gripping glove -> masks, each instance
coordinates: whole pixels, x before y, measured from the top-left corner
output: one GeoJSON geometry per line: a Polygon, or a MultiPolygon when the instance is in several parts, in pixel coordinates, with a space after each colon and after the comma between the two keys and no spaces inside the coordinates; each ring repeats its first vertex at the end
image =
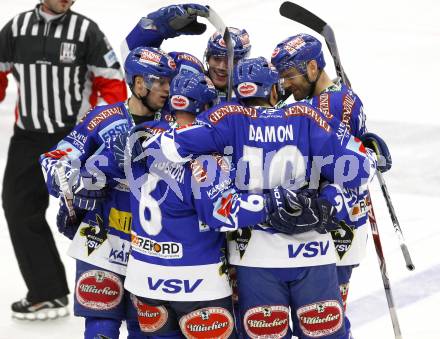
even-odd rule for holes
{"type": "Polygon", "coordinates": [[[270,213],[268,221],[269,225],[280,232],[287,234],[298,234],[314,230],[320,233],[324,233],[338,228],[338,224],[335,218],[336,210],[326,199],[319,198],[315,190],[307,190],[293,191],[279,186],[270,190],[266,197],[266,204],[270,213]]]}
{"type": "Polygon", "coordinates": [[[387,146],[385,142],[382,138],[377,135],[373,133],[364,133],[360,138],[364,146],[372,150],[376,153],[378,159],[377,168],[379,171],[383,173],[391,169],[392,165],[392,160],[391,155],[387,146]]]}
{"type": "Polygon", "coordinates": [[[209,11],[207,7],[197,4],[182,4],[180,5],[172,5],[160,8],[160,9],[147,15],[146,19],[142,21],[142,26],[148,26],[148,24],[153,24],[161,35],[166,39],[175,37],[181,35],[199,35],[205,32],[206,28],[205,24],[197,22],[197,16],[208,17],[209,11]]]}
{"type": "Polygon", "coordinates": [[[68,238],[72,240],[82,220],[86,213],[86,210],[75,209],[76,220],[72,222],[72,218],[70,217],[68,209],[65,203],[64,199],[60,199],[60,205],[59,210],[56,217],[56,221],[57,227],[59,232],[68,238]]]}

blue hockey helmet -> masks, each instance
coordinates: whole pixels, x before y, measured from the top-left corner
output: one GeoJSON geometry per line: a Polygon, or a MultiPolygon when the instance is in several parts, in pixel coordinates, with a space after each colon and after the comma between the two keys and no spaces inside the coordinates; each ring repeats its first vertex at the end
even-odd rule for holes
{"type": "Polygon", "coordinates": [[[179,74],[186,72],[197,73],[204,73],[205,71],[203,64],[198,58],[191,54],[184,52],[170,52],[169,55],[174,59],[176,66],[176,73],[179,74]]]}
{"type": "Polygon", "coordinates": [[[206,104],[210,107],[218,103],[218,94],[211,80],[205,75],[200,73],[198,74],[187,72],[176,75],[172,81],[170,87],[170,104],[171,112],[180,111],[190,112],[196,115],[200,113],[206,109],[206,104]]]}
{"type": "Polygon", "coordinates": [[[305,74],[307,63],[311,60],[316,60],[319,69],[323,69],[325,66],[325,62],[322,50],[322,45],[320,41],[314,37],[310,35],[302,33],[288,38],[279,43],[273,51],[271,61],[278,71],[281,73],[292,67],[296,68],[300,73],[305,74]]]}
{"type": "Polygon", "coordinates": [[[278,83],[279,76],[277,70],[263,57],[256,58],[244,59],[238,62],[234,68],[233,79],[233,85],[234,91],[238,99],[255,98],[266,98],[269,96],[272,86],[278,83]]]}
{"type": "MultiPolygon", "coordinates": [[[[250,52],[251,46],[250,42],[249,35],[245,29],[240,29],[232,27],[228,27],[232,39],[234,44],[234,59],[239,60],[244,58],[248,56],[250,52]]],[[[221,33],[215,32],[211,37],[208,42],[207,47],[205,53],[205,57],[207,61],[211,56],[227,56],[227,47],[225,42],[221,33]]]]}
{"type": "Polygon", "coordinates": [[[169,78],[170,80],[174,77],[176,70],[176,66],[174,60],[162,50],[158,48],[146,47],[138,47],[129,52],[124,64],[126,82],[131,88],[133,85],[135,76],[142,76],[148,88],[151,89],[152,83],[155,79],[164,78],[169,78]]]}

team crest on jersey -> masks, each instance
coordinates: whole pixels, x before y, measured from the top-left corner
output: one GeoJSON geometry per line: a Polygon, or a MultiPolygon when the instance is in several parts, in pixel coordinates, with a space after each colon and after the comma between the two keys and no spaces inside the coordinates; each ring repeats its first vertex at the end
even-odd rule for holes
{"type": "Polygon", "coordinates": [[[164,326],[168,319],[168,313],[167,309],[163,306],[151,306],[144,303],[131,293],[130,295],[131,300],[134,306],[137,311],[138,316],[138,320],[141,331],[146,332],[154,332],[158,330],[164,326]]]}
{"type": "Polygon", "coordinates": [[[336,250],[340,260],[347,254],[351,247],[354,237],[354,232],[353,228],[348,225],[345,221],[340,221],[338,230],[332,230],[331,233],[336,250]]]}
{"type": "Polygon", "coordinates": [[[212,338],[225,339],[229,337],[233,330],[234,326],[234,322],[231,314],[227,309],[220,307],[208,307],[196,310],[180,318],[179,323],[182,332],[187,339],[208,338],[212,338]]]}
{"type": "Polygon", "coordinates": [[[343,311],[340,303],[336,300],[328,300],[326,301],[313,303],[299,308],[296,313],[299,320],[299,324],[305,335],[314,338],[331,335],[336,332],[341,328],[343,321],[343,311]]]}
{"type": "Polygon", "coordinates": [[[258,88],[256,84],[251,82],[243,82],[245,83],[240,83],[237,88],[239,94],[243,97],[249,97],[253,95],[257,92],[258,88]]]}
{"type": "Polygon", "coordinates": [[[73,63],[76,59],[76,51],[77,47],[75,43],[71,43],[63,42],[60,47],[60,62],[63,63],[73,63]]]}
{"type": "Polygon", "coordinates": [[[84,307],[95,310],[110,310],[117,306],[121,302],[124,290],[120,278],[112,272],[100,270],[91,270],[83,273],[79,278],[76,287],[75,295],[79,303],[84,307]]]}
{"type": "Polygon", "coordinates": [[[239,253],[240,257],[240,259],[242,259],[244,255],[250,240],[252,233],[252,232],[251,228],[241,228],[237,230],[228,234],[228,241],[235,241],[236,245],[236,249],[239,253]]]}
{"type": "Polygon", "coordinates": [[[266,306],[259,306],[247,310],[244,316],[244,322],[245,330],[248,336],[253,339],[260,338],[284,338],[288,330],[289,320],[289,311],[288,307],[281,305],[268,305],[266,306]]]}
{"type": "Polygon", "coordinates": [[[107,238],[107,231],[103,224],[103,220],[101,216],[95,213],[95,218],[96,222],[90,221],[88,225],[80,228],[80,236],[85,237],[86,239],[86,246],[88,255],[90,255],[97,249],[98,249],[107,238]]]}
{"type": "Polygon", "coordinates": [[[170,99],[170,103],[173,109],[178,110],[184,110],[189,107],[190,103],[188,98],[184,96],[180,95],[173,95],[170,99]]]}

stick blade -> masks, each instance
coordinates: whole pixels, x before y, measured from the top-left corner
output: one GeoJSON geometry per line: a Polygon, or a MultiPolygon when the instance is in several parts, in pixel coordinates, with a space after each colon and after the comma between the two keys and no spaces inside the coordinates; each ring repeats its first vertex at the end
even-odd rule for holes
{"type": "Polygon", "coordinates": [[[285,1],[280,7],[279,11],[281,15],[289,19],[293,20],[302,24],[321,34],[322,34],[327,23],[323,20],[317,16],[306,9],[296,4],[289,1],[285,1]]]}

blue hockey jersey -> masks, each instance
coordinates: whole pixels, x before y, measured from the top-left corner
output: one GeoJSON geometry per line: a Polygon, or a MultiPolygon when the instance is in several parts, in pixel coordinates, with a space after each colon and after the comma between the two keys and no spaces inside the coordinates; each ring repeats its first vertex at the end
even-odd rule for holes
{"type": "MultiPolygon", "coordinates": [[[[122,182],[113,180],[114,176],[110,175],[106,177],[102,173],[99,177],[107,179],[105,183],[115,188],[109,190],[105,203],[100,204],[94,211],[88,211],[81,223],[68,251],[68,254],[75,258],[120,274],[124,274],[130,248],[132,213],[130,209],[128,187],[122,182]]],[[[64,163],[67,170],[66,176],[69,178],[73,168],[79,169],[83,165],[99,174],[99,164],[104,159],[103,152],[107,141],[118,134],[126,132],[134,124],[124,102],[111,105],[99,106],[89,111],[68,135],[51,150],[40,157],[40,162],[42,166],[49,192],[56,197],[60,193],[52,186],[56,163],[60,161],[64,163]]]]}
{"type": "MultiPolygon", "coordinates": [[[[238,194],[233,185],[234,170],[226,159],[220,156],[207,156],[201,157],[187,164],[175,164],[169,161],[160,161],[150,154],[146,159],[132,162],[130,166],[125,166],[125,173],[130,189],[130,201],[133,214],[132,225],[131,253],[128,262],[125,284],[125,288],[136,295],[163,300],[186,301],[209,300],[222,298],[232,294],[226,272],[225,234],[217,231],[226,231],[248,226],[265,221],[267,216],[262,195],[242,193],[238,194]]],[[[159,133],[169,127],[161,122],[145,123],[149,129],[159,133]]],[[[111,167],[112,150],[108,149],[109,163],[111,167]]]]}
{"type": "MultiPolygon", "coordinates": [[[[215,152],[230,154],[233,164],[237,167],[236,184],[240,190],[260,190],[282,184],[299,188],[307,184],[317,187],[321,175],[329,181],[338,183],[342,186],[355,188],[367,183],[375,173],[375,157],[369,150],[365,150],[360,142],[348,133],[337,134],[324,117],[307,103],[296,103],[280,109],[246,107],[235,104],[225,103],[198,116],[198,123],[187,128],[169,131],[158,138],[155,147],[161,150],[166,158],[181,163],[200,154],[215,152]]],[[[323,235],[312,232],[296,236],[286,236],[258,224],[252,231],[239,231],[234,240],[229,247],[231,263],[240,265],[262,267],[284,267],[320,265],[335,262],[334,248],[329,234],[323,235]]],[[[342,124],[338,128],[342,131],[347,128],[342,124]]]]}
{"type": "MultiPolygon", "coordinates": [[[[338,258],[337,265],[351,265],[358,264],[365,255],[365,247],[368,235],[368,231],[366,226],[368,217],[368,187],[362,187],[352,189],[342,188],[334,184],[326,182],[320,193],[336,207],[338,212],[337,216],[340,221],[340,229],[331,233],[334,240],[338,258]]],[[[339,81],[329,87],[318,96],[314,97],[307,101],[313,106],[320,110],[333,128],[340,134],[348,132],[358,138],[366,132],[365,117],[361,100],[353,91],[339,81]],[[347,127],[347,130],[339,130],[339,126],[341,122],[347,127]]]]}

